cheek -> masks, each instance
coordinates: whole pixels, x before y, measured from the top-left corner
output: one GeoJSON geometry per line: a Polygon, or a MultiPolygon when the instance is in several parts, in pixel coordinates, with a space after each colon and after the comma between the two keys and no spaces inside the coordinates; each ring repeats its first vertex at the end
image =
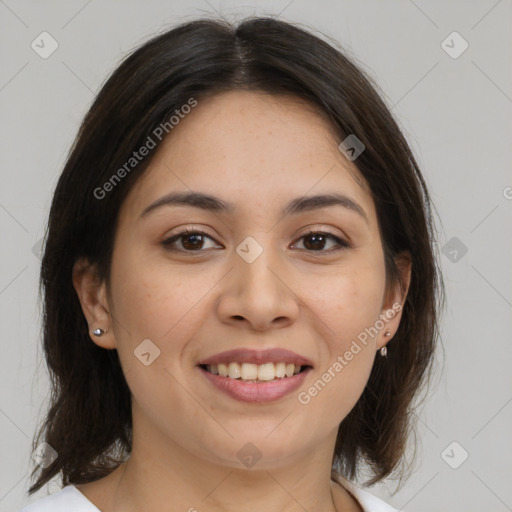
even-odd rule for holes
{"type": "Polygon", "coordinates": [[[341,281],[344,287],[343,293],[337,295],[337,301],[324,301],[324,307],[321,311],[317,329],[324,341],[320,367],[315,371],[315,378],[308,387],[302,388],[298,397],[299,403],[305,406],[308,413],[308,418],[321,418],[315,428],[322,430],[336,427],[345,418],[355,405],[363,392],[369,377],[375,357],[375,333],[371,328],[379,317],[380,294],[370,289],[362,289],[358,279],[345,279],[341,281]]]}
{"type": "Polygon", "coordinates": [[[186,344],[193,336],[204,320],[204,309],[208,301],[208,293],[214,289],[222,275],[212,272],[201,272],[198,265],[189,265],[171,269],[168,262],[163,258],[159,262],[153,260],[149,265],[144,255],[133,253],[122,259],[117,259],[112,268],[113,300],[115,307],[113,315],[121,327],[116,330],[116,340],[120,356],[127,364],[131,365],[134,351],[144,339],[149,339],[159,348],[160,354],[157,362],[170,368],[176,368],[187,353],[186,344]]]}
{"type": "Polygon", "coordinates": [[[376,334],[375,325],[379,317],[385,279],[383,262],[376,258],[370,260],[364,265],[350,267],[347,265],[335,280],[326,281],[325,286],[316,290],[315,294],[310,296],[311,304],[315,304],[316,313],[319,319],[317,327],[326,343],[322,366],[312,387],[304,389],[300,402],[316,409],[316,413],[332,415],[333,425],[342,420],[354,406],[363,391],[374,363],[376,334]]]}
{"type": "Polygon", "coordinates": [[[327,335],[331,340],[330,346],[341,350],[361,333],[374,324],[379,317],[385,283],[384,271],[378,260],[364,266],[348,266],[342,269],[337,276],[325,280],[322,287],[315,287],[309,286],[309,300],[324,324],[327,335]]]}
{"type": "Polygon", "coordinates": [[[125,251],[119,250],[119,255],[114,254],[112,269],[113,297],[117,317],[126,323],[127,330],[135,336],[140,336],[160,338],[165,330],[169,330],[187,311],[200,292],[197,288],[197,283],[190,281],[190,277],[179,271],[169,272],[169,268],[162,262],[149,261],[143,252],[139,253],[135,250],[125,251]],[[124,257],[119,257],[122,252],[124,257]]]}
{"type": "Polygon", "coordinates": [[[155,416],[155,423],[170,421],[172,414],[164,411],[184,411],[190,408],[186,393],[179,393],[182,376],[181,365],[188,341],[201,323],[201,308],[197,307],[201,300],[217,280],[196,270],[170,272],[165,263],[149,265],[134,254],[118,261],[112,267],[113,301],[116,305],[114,314],[117,325],[115,329],[117,348],[126,379],[136,403],[148,413],[155,416]]]}

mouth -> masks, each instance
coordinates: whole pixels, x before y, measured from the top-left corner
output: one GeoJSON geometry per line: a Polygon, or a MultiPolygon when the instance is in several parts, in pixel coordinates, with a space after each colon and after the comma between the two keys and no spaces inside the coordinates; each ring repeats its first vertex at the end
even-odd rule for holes
{"type": "Polygon", "coordinates": [[[238,400],[246,402],[267,402],[276,400],[290,393],[302,384],[307,375],[313,368],[312,363],[307,359],[287,350],[279,349],[260,351],[245,349],[240,349],[221,353],[199,362],[197,368],[215,388],[238,400]]]}
{"type": "Polygon", "coordinates": [[[240,363],[236,362],[222,363],[211,365],[203,364],[197,365],[202,369],[211,374],[232,379],[237,379],[246,382],[259,383],[290,378],[313,367],[309,365],[296,365],[293,363],[287,363],[282,361],[277,363],[270,362],[258,365],[253,363],[240,363]]]}

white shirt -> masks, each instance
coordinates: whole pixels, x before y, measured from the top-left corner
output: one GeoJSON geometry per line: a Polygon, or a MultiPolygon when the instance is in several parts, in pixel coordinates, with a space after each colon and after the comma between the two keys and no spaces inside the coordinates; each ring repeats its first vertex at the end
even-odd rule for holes
{"type": "MultiPolygon", "coordinates": [[[[102,512],[91,502],[73,485],[68,485],[58,492],[46,497],[37,500],[23,508],[20,512],[102,512]]],[[[349,481],[338,476],[338,480],[355,498],[365,512],[398,512],[397,510],[370,493],[356,486],[349,481]]]]}

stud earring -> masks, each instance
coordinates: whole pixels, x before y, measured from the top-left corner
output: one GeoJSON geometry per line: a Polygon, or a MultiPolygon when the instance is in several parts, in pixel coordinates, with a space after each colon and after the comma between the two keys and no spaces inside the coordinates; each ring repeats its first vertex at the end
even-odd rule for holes
{"type": "MultiPolygon", "coordinates": [[[[382,357],[387,357],[387,348],[388,347],[384,346],[380,349],[380,353],[382,357]]],[[[384,334],[385,337],[387,338],[391,336],[391,331],[388,329],[384,334]]]]}
{"type": "Polygon", "coordinates": [[[94,330],[93,333],[95,336],[100,337],[107,332],[108,332],[108,330],[106,331],[100,328],[98,328],[94,330]]]}

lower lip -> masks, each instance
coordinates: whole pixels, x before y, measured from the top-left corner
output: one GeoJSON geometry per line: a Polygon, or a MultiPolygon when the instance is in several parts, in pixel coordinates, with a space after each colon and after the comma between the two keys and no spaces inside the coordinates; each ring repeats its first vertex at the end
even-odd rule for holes
{"type": "Polygon", "coordinates": [[[311,368],[309,368],[291,377],[286,377],[266,382],[254,383],[213,374],[198,366],[201,373],[218,389],[233,398],[243,402],[262,403],[275,401],[289,394],[298,388],[303,382],[311,368]]]}

